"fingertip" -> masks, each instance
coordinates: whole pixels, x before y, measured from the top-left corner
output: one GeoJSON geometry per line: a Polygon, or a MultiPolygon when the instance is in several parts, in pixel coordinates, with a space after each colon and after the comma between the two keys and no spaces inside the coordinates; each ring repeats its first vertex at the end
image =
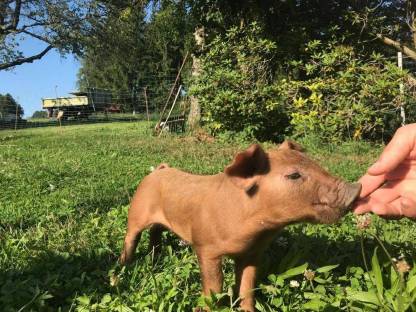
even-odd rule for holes
{"type": "Polygon", "coordinates": [[[375,176],[383,174],[387,171],[386,170],[384,163],[380,160],[378,160],[378,161],[368,168],[367,173],[372,176],[375,176]]]}
{"type": "Polygon", "coordinates": [[[384,183],[385,179],[384,175],[377,175],[379,176],[366,174],[359,179],[360,184],[361,182],[362,188],[360,194],[360,198],[362,199],[366,197],[377,189],[378,187],[384,183]]]}

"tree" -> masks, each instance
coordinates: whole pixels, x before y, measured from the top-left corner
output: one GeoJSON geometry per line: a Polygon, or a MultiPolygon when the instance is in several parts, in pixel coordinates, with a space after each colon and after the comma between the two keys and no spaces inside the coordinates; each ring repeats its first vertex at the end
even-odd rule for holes
{"type": "Polygon", "coordinates": [[[106,3],[106,9],[108,13],[105,21],[96,27],[94,31],[94,35],[88,42],[85,47],[85,53],[82,58],[81,62],[82,66],[78,74],[78,84],[81,90],[91,87],[95,87],[113,90],[120,92],[131,92],[133,82],[135,78],[138,66],[141,62],[141,50],[144,46],[143,40],[144,34],[143,24],[144,22],[144,14],[142,5],[140,3],[128,4],[120,2],[116,4],[106,3]]]}
{"type": "Polygon", "coordinates": [[[164,103],[186,52],[190,49],[192,38],[192,21],[189,16],[185,1],[170,1],[128,2],[106,2],[107,18],[95,31],[95,36],[88,43],[81,61],[82,65],[78,74],[78,84],[81,90],[90,87],[109,89],[116,97],[123,98],[131,96],[142,96],[144,88],[146,88],[152,103],[158,105],[164,103]]]}
{"type": "Polygon", "coordinates": [[[35,111],[32,116],[31,118],[46,118],[48,117],[48,113],[46,111],[42,110],[43,111],[35,111]]]}
{"type": "Polygon", "coordinates": [[[0,3],[0,70],[6,70],[25,63],[30,63],[41,58],[47,54],[51,49],[56,48],[62,53],[71,52],[77,54],[81,54],[86,40],[90,37],[89,35],[101,22],[100,20],[106,16],[105,7],[93,0],[75,0],[71,1],[63,0],[2,0],[0,3]],[[24,56],[19,44],[24,39],[31,38],[44,44],[43,49],[38,53],[28,56],[24,56]]]}
{"type": "Polygon", "coordinates": [[[361,33],[366,33],[371,37],[377,39],[387,47],[390,47],[402,52],[413,60],[416,60],[416,0],[372,1],[368,0],[360,2],[358,9],[353,12],[353,22],[361,25],[361,33]]]}
{"type": "Polygon", "coordinates": [[[0,118],[5,118],[7,114],[8,115],[17,115],[18,119],[21,119],[24,113],[24,111],[21,105],[17,103],[15,99],[9,94],[8,93],[4,95],[0,94],[0,118]]]}

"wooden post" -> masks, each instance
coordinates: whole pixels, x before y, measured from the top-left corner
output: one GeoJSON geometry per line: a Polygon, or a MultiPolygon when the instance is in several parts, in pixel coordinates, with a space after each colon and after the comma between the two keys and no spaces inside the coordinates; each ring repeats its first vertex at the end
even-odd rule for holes
{"type": "Polygon", "coordinates": [[[163,131],[166,126],[170,116],[174,108],[178,97],[182,88],[182,85],[180,85],[177,92],[175,97],[174,100],[174,101],[170,110],[165,121],[165,123],[161,130],[160,131],[159,136],[161,135],[163,131]]]}
{"type": "MultiPolygon", "coordinates": [[[[403,104],[404,98],[404,86],[403,82],[400,82],[399,88],[400,92],[400,113],[402,121],[402,126],[405,125],[406,120],[405,111],[403,104]]],[[[398,67],[401,69],[403,69],[403,56],[402,52],[399,51],[397,54],[398,60],[398,67]]]]}
{"type": "Polygon", "coordinates": [[[18,114],[18,108],[19,106],[16,102],[16,106],[15,121],[15,132],[17,130],[17,126],[18,114]]]}
{"type": "Polygon", "coordinates": [[[165,111],[172,95],[174,91],[174,89],[178,81],[182,70],[186,62],[188,56],[188,52],[187,52],[181,65],[171,89],[169,95],[162,111],[158,122],[156,126],[156,128],[159,126],[162,119],[165,111]]]}
{"type": "Polygon", "coordinates": [[[147,87],[148,86],[144,87],[144,94],[146,109],[147,120],[148,122],[150,121],[149,116],[148,104],[147,93],[147,87]]]}

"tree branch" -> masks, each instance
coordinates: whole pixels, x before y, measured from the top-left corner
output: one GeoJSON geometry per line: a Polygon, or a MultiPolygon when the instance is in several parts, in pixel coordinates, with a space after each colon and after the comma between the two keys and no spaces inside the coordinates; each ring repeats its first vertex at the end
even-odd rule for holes
{"type": "Polygon", "coordinates": [[[48,38],[41,36],[26,30],[23,30],[20,32],[28,35],[32,37],[47,43],[50,44],[51,44],[51,43],[48,38]]]}
{"type": "Polygon", "coordinates": [[[0,71],[3,70],[19,65],[26,63],[31,63],[36,60],[38,60],[40,59],[50,51],[50,50],[54,47],[50,45],[44,49],[41,53],[31,56],[32,57],[19,58],[11,62],[0,64],[0,71]]]}
{"type": "MultiPolygon", "coordinates": [[[[0,33],[4,33],[3,34],[14,31],[16,30],[20,20],[21,10],[21,0],[16,0],[15,7],[13,12],[11,21],[9,25],[3,25],[5,18],[6,17],[2,16],[2,21],[0,27],[0,33]]],[[[4,11],[2,14],[6,14],[7,8],[7,2],[4,8],[3,7],[4,11]]]]}
{"type": "Polygon", "coordinates": [[[384,36],[385,35],[379,34],[377,34],[377,38],[379,39],[385,44],[389,46],[393,47],[397,50],[400,51],[412,59],[416,61],[416,51],[413,50],[397,41],[384,36]]]}
{"type": "Polygon", "coordinates": [[[13,29],[16,29],[18,25],[20,19],[21,7],[21,0],[16,0],[14,14],[13,13],[13,18],[12,25],[13,29]]]}

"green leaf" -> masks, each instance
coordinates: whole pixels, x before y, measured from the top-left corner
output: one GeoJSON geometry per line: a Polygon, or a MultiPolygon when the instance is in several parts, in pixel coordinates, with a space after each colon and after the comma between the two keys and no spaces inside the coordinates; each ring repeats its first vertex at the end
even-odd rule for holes
{"type": "Polygon", "coordinates": [[[323,295],[319,293],[307,292],[305,292],[304,291],[303,296],[305,299],[309,299],[313,300],[320,299],[324,296],[323,295]]]}
{"type": "Polygon", "coordinates": [[[158,310],[159,312],[163,312],[165,309],[164,305],[164,301],[163,300],[159,306],[158,310]]]}
{"type": "Polygon", "coordinates": [[[407,290],[410,294],[416,287],[416,275],[412,276],[407,282],[407,290]]]}
{"type": "Polygon", "coordinates": [[[101,302],[101,304],[106,304],[110,302],[111,302],[112,298],[111,300],[111,296],[110,294],[106,294],[102,297],[101,302]]]}
{"type": "Polygon", "coordinates": [[[348,295],[349,299],[353,301],[357,301],[361,302],[370,303],[375,305],[380,306],[380,301],[376,293],[374,292],[354,291],[352,291],[348,293],[348,295]]]}
{"type": "Polygon", "coordinates": [[[391,287],[393,288],[393,284],[394,285],[398,285],[399,277],[393,265],[391,265],[390,268],[390,285],[392,285],[391,287]]]}
{"type": "Polygon", "coordinates": [[[306,263],[304,264],[294,268],[292,268],[283,273],[277,276],[284,280],[285,279],[289,278],[294,276],[303,274],[306,269],[308,265],[308,263],[306,263]]]}
{"type": "Polygon", "coordinates": [[[321,273],[329,272],[330,271],[338,267],[340,265],[338,264],[334,265],[330,265],[322,267],[317,269],[316,272],[321,273]]]}
{"type": "Polygon", "coordinates": [[[308,309],[314,311],[321,311],[327,304],[327,303],[320,300],[314,299],[304,304],[303,307],[304,309],[308,309]]]}
{"type": "Polygon", "coordinates": [[[314,280],[316,282],[322,284],[326,284],[330,282],[326,280],[319,277],[315,277],[314,280]]]}
{"type": "Polygon", "coordinates": [[[297,264],[301,258],[305,253],[305,250],[300,251],[298,246],[294,243],[289,250],[280,262],[278,268],[278,272],[283,272],[287,270],[297,264]]]}
{"type": "Polygon", "coordinates": [[[81,296],[75,299],[82,305],[89,305],[90,303],[90,298],[88,296],[84,295],[82,296],[81,296]]]}
{"type": "Polygon", "coordinates": [[[134,310],[133,310],[129,307],[125,305],[121,305],[123,306],[120,306],[120,310],[118,311],[123,312],[134,312],[134,310]]]}
{"type": "Polygon", "coordinates": [[[377,291],[380,297],[383,298],[383,280],[381,270],[378,259],[377,255],[377,251],[378,247],[376,247],[374,251],[374,253],[371,260],[372,264],[372,271],[376,288],[377,288],[377,291]]]}

